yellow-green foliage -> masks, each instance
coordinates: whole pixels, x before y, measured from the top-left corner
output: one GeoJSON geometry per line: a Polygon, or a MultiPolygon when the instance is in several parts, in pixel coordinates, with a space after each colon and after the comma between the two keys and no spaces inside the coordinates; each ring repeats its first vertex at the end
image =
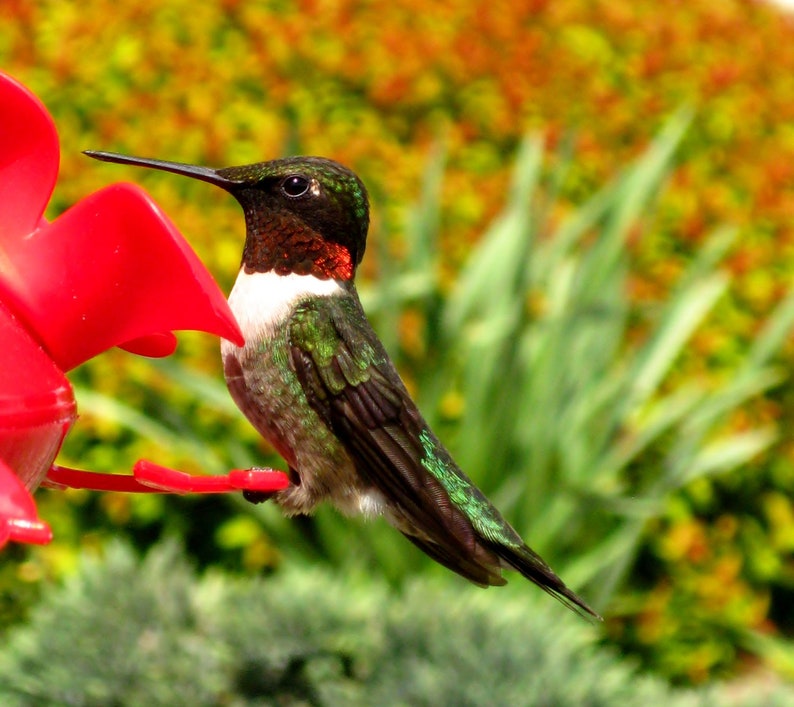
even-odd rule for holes
{"type": "MultiPolygon", "coordinates": [[[[445,3],[321,0],[271,2],[252,0],[8,0],[0,5],[0,66],[34,90],[51,110],[62,138],[62,170],[49,215],[54,216],[86,194],[112,181],[130,179],[145,185],[174,220],[226,289],[235,276],[243,234],[238,206],[205,184],[88,162],[81,149],[104,149],[220,166],[268,159],[289,152],[321,154],[342,160],[361,173],[376,201],[373,241],[389,237],[388,247],[370,248],[363,275],[371,278],[400,255],[405,203],[416,199],[427,154],[442,139],[449,165],[441,192],[442,260],[451,278],[482,229],[503,203],[513,151],[528,129],[541,130],[553,147],[572,129],[576,159],[563,187],[560,213],[579,202],[646,144],[668,114],[688,103],[697,111],[659,210],[633,245],[637,268],[630,295],[638,304],[663,299],[689,256],[712,226],[729,222],[741,230],[729,262],[735,281],[707,327],[697,334],[682,367],[691,374],[717,375],[740,357],[759,322],[789,286],[794,254],[794,23],[766,4],[749,0],[695,0],[675,3],[574,0],[461,0],[445,3]]],[[[735,625],[785,631],[792,627],[781,609],[792,601],[794,530],[794,443],[785,433],[774,455],[718,486],[705,480],[689,489],[657,523],[635,573],[636,604],[611,626],[613,635],[681,679],[703,680],[718,666],[736,665],[736,658],[686,651],[682,601],[698,616],[734,611],[735,625]]],[[[73,374],[84,409],[109,411],[107,400],[87,398],[88,390],[115,397],[142,415],[136,432],[112,421],[113,415],[85,416],[68,440],[66,462],[116,471],[143,455],[189,469],[216,470],[219,460],[197,458],[191,446],[146,425],[146,413],[174,406],[208,436],[241,442],[240,460],[259,443],[240,417],[221,418],[206,411],[196,391],[180,393],[165,370],[120,352],[110,352],[73,374]]],[[[74,494],[90,522],[147,527],[172,501],[74,494]]],[[[248,567],[272,565],[275,550],[262,532],[234,520],[217,532],[220,547],[240,550],[248,567]]],[[[794,417],[790,385],[734,420],[738,429],[777,420],[785,431],[794,417]]],[[[214,340],[187,335],[180,355],[197,369],[220,377],[214,340]]],[[[19,566],[25,582],[72,562],[61,544],[19,566]]],[[[418,367],[425,352],[410,313],[400,322],[401,344],[418,367]]],[[[41,497],[63,537],[80,532],[60,497],[41,497]]],[[[445,398],[450,410],[464,403],[445,398]]],[[[215,528],[204,515],[203,528],[215,528]]]]}

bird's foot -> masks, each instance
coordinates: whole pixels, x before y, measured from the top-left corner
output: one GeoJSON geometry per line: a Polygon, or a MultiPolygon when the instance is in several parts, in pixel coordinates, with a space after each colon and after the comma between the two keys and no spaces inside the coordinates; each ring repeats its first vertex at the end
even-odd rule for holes
{"type": "MultiPolygon", "coordinates": [[[[260,504],[269,500],[281,491],[284,490],[284,486],[277,488],[262,488],[250,487],[243,489],[243,498],[247,501],[254,504],[260,504]]],[[[269,474],[278,473],[271,469],[260,467],[253,467],[247,471],[251,477],[263,474],[269,474]]],[[[289,477],[290,483],[294,483],[292,470],[290,469],[289,477]]]]}
{"type": "Polygon", "coordinates": [[[243,490],[242,494],[244,499],[249,502],[254,504],[258,504],[266,502],[274,496],[275,492],[254,491],[250,490],[243,490]]]}

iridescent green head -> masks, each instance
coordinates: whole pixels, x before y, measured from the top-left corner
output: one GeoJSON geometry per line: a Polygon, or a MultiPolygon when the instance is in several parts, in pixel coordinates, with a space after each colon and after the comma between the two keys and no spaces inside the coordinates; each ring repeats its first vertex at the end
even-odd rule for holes
{"type": "Polygon", "coordinates": [[[354,173],[337,162],[319,157],[293,157],[237,167],[217,169],[151,159],[132,157],[110,153],[88,151],[88,155],[100,160],[153,168],[184,175],[217,185],[231,193],[241,204],[245,214],[247,231],[242,263],[248,272],[265,272],[273,270],[279,274],[298,274],[346,280],[352,279],[365,251],[369,217],[368,199],[364,185],[354,173]]]}

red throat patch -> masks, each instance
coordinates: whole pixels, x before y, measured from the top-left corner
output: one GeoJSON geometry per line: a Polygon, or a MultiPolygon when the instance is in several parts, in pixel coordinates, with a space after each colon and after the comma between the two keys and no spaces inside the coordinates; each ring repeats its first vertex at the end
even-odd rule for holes
{"type": "Polygon", "coordinates": [[[355,270],[353,259],[348,248],[340,244],[323,239],[314,231],[303,227],[296,230],[294,220],[277,214],[273,214],[255,224],[250,223],[243,253],[243,264],[247,272],[264,272],[273,271],[280,275],[296,274],[313,276],[322,279],[352,280],[355,270]]]}
{"type": "Polygon", "coordinates": [[[312,274],[318,277],[345,280],[353,279],[354,269],[350,252],[346,247],[336,243],[326,242],[323,254],[320,258],[315,259],[312,274]]]}

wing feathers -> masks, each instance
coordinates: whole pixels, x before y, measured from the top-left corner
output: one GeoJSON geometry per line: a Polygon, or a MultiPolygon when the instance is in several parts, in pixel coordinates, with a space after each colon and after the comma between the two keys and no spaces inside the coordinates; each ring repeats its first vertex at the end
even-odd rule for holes
{"type": "Polygon", "coordinates": [[[436,561],[481,586],[505,584],[500,566],[508,564],[571,607],[596,616],[517,535],[456,465],[428,428],[367,321],[354,293],[303,302],[292,316],[289,335],[291,362],[309,403],[343,443],[359,474],[389,499],[392,520],[406,537],[436,561]]]}

